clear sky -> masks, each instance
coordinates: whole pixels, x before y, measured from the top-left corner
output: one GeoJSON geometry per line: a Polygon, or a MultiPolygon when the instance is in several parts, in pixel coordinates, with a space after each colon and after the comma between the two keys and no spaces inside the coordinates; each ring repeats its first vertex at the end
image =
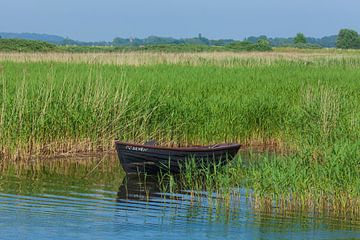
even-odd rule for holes
{"type": "Polygon", "coordinates": [[[94,41],[101,40],[112,40],[115,36],[125,37],[134,36],[143,38],[150,35],[165,36],[170,36],[179,38],[197,36],[199,32],[205,37],[214,39],[225,38],[241,39],[251,35],[263,35],[285,37],[292,36],[301,31],[308,36],[318,37],[335,34],[342,28],[349,28],[360,31],[360,0],[220,0],[100,0],[0,0],[0,32],[34,32],[60,35],[78,40],[94,41]]]}

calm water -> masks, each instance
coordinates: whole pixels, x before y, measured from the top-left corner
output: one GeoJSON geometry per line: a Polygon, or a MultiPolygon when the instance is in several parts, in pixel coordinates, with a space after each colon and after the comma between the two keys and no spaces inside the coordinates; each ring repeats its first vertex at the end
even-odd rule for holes
{"type": "Polygon", "coordinates": [[[266,211],[254,210],[241,189],[238,190],[240,194],[233,197],[227,205],[214,194],[210,196],[204,193],[197,197],[192,197],[190,193],[186,191],[174,194],[161,192],[155,180],[147,178],[146,183],[137,177],[128,178],[124,176],[114,162],[104,164],[95,159],[89,164],[82,161],[70,161],[53,163],[43,166],[39,166],[16,168],[10,166],[0,172],[0,239],[171,239],[310,239],[360,239],[360,227],[356,221],[338,219],[334,217],[308,213],[290,212],[279,214],[275,211],[266,211]]]}

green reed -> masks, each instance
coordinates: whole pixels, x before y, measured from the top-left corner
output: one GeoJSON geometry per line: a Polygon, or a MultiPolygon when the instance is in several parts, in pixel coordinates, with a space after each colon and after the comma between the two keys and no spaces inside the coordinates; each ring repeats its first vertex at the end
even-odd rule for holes
{"type": "Polygon", "coordinates": [[[304,143],[316,145],[330,144],[337,139],[359,139],[359,85],[358,78],[360,71],[351,64],[342,65],[340,60],[339,66],[332,63],[303,65],[298,62],[277,61],[267,66],[260,64],[226,68],[206,64],[201,66],[169,65],[141,66],[137,67],[123,66],[51,63],[22,63],[2,62],[0,76],[1,88],[0,103],[1,109],[0,128],[2,153],[10,156],[43,154],[48,155],[62,153],[100,151],[113,148],[113,139],[141,142],[151,138],[165,144],[211,143],[220,141],[264,144],[269,143],[285,144],[297,149],[304,143]]]}
{"type": "Polygon", "coordinates": [[[245,194],[246,199],[249,199],[255,210],[272,212],[275,205],[279,211],[303,211],[307,213],[314,212],[349,219],[359,219],[360,210],[359,206],[360,200],[360,176],[358,167],[360,163],[358,156],[360,148],[359,144],[355,145],[342,143],[325,153],[327,157],[325,162],[313,162],[312,152],[308,152],[306,149],[290,155],[282,156],[277,155],[272,152],[264,153],[253,153],[246,157],[239,156],[225,164],[209,164],[205,162],[196,162],[192,159],[188,160],[181,169],[179,174],[174,175],[165,171],[159,174],[159,181],[162,191],[169,192],[179,192],[186,190],[193,198],[200,199],[207,193],[209,204],[213,203],[213,195],[217,196],[215,204],[229,205],[231,200],[239,199],[241,194],[245,194]]]}
{"type": "MultiPolygon", "coordinates": [[[[42,62],[34,63],[17,63],[6,61],[0,62],[0,153],[2,158],[31,160],[31,156],[65,155],[88,152],[92,153],[113,150],[113,139],[137,142],[155,138],[160,144],[173,145],[206,144],[220,142],[239,142],[245,144],[272,145],[286,154],[273,158],[264,158],[247,165],[237,161],[225,170],[205,169],[193,184],[198,190],[205,182],[209,189],[230,189],[241,184],[247,184],[260,196],[279,195],[285,199],[294,193],[299,194],[299,201],[307,202],[302,196],[312,196],[311,199],[321,199],[333,194],[344,207],[349,204],[346,199],[357,199],[360,192],[359,164],[360,114],[360,61],[356,58],[332,58],[320,57],[312,60],[289,59],[285,60],[227,59],[222,66],[207,60],[200,64],[163,64],[140,66],[122,66],[94,64],[42,62]]],[[[181,181],[185,183],[197,178],[196,172],[191,172],[181,181]]]]}

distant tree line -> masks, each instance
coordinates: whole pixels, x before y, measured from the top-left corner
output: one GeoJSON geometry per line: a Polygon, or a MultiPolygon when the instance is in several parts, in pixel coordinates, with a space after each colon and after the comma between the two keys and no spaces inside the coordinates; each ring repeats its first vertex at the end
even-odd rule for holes
{"type": "MultiPolygon", "coordinates": [[[[226,46],[233,43],[238,43],[238,40],[230,39],[224,39],[214,40],[203,37],[199,33],[199,37],[179,39],[177,39],[170,37],[166,37],[150,36],[144,39],[138,38],[125,38],[117,37],[112,40],[114,41],[108,42],[103,41],[101,42],[87,42],[75,41],[70,39],[66,39],[60,44],[63,45],[93,46],[137,46],[160,45],[174,45],[178,44],[182,45],[186,44],[195,45],[220,46],[226,46]]],[[[256,37],[252,36],[244,39],[243,42],[247,42],[253,44],[258,44],[260,41],[262,44],[267,43],[272,47],[287,46],[291,46],[294,42],[294,38],[269,38],[263,35],[262,36],[256,37]]],[[[336,43],[336,34],[335,36],[320,38],[322,39],[312,38],[306,38],[306,42],[307,42],[309,46],[313,45],[317,47],[335,47],[336,43]]]]}
{"type": "MultiPolygon", "coordinates": [[[[283,38],[278,37],[272,38],[264,35],[258,36],[251,36],[246,38],[242,41],[238,41],[233,39],[224,39],[214,40],[203,37],[200,33],[197,37],[177,39],[170,37],[165,37],[151,36],[142,39],[134,37],[126,38],[117,37],[110,41],[102,41],[90,42],[78,41],[54,35],[39,34],[33,33],[23,33],[19,34],[13,33],[0,33],[0,38],[7,39],[22,39],[39,40],[63,46],[77,46],[90,47],[94,46],[105,47],[109,46],[116,47],[139,47],[144,48],[148,46],[177,45],[181,46],[185,45],[219,47],[223,46],[229,49],[237,49],[250,51],[255,50],[268,50],[272,47],[284,47],[307,48],[330,48],[353,49],[360,49],[360,36],[356,31],[349,29],[341,29],[338,35],[327,36],[320,38],[306,37],[302,32],[293,37],[283,38]]],[[[202,47],[197,47],[200,49],[205,49],[202,47]]]]}
{"type": "Polygon", "coordinates": [[[211,40],[201,36],[201,34],[197,37],[191,38],[177,39],[170,37],[166,37],[150,36],[144,39],[138,38],[125,38],[117,37],[112,40],[114,41],[108,42],[104,41],[98,42],[85,42],[72,40],[67,38],[63,40],[60,44],[63,45],[67,45],[90,46],[138,46],[159,45],[188,44],[197,45],[220,46],[224,46],[235,41],[236,40],[229,39],[211,40]]]}
{"type": "Polygon", "coordinates": [[[336,47],[336,43],[337,35],[328,36],[320,38],[307,37],[306,38],[304,34],[300,33],[295,36],[296,37],[282,38],[277,37],[275,38],[267,38],[267,37],[263,35],[258,37],[251,36],[251,37],[246,38],[247,41],[255,43],[256,42],[260,39],[267,39],[273,47],[293,46],[296,44],[300,45],[305,44],[309,47],[317,47],[332,48],[336,47]]]}
{"type": "MultiPolygon", "coordinates": [[[[283,38],[278,37],[274,38],[268,38],[267,36],[263,35],[257,37],[253,36],[245,38],[243,46],[244,46],[248,43],[257,44],[262,43],[262,47],[266,43],[272,47],[286,47],[309,48],[354,48],[358,48],[360,42],[358,33],[356,31],[347,29],[341,29],[338,35],[325,36],[321,38],[307,37],[302,33],[298,33],[295,37],[283,38]]],[[[238,41],[231,39],[224,39],[214,40],[203,37],[200,33],[198,37],[191,38],[177,39],[170,37],[166,37],[150,36],[144,39],[138,38],[119,38],[121,37],[114,38],[112,42],[99,42],[93,43],[89,42],[85,43],[81,42],[77,42],[73,45],[78,45],[89,46],[93,45],[102,46],[141,46],[156,45],[179,44],[207,45],[210,46],[228,46],[236,44],[239,46],[238,41]]],[[[64,40],[64,45],[72,45],[65,42],[64,40]]]]}
{"type": "Polygon", "coordinates": [[[323,48],[321,47],[330,48],[353,49],[360,49],[360,36],[355,30],[347,29],[341,29],[338,35],[326,36],[327,37],[317,38],[305,37],[304,33],[298,33],[295,37],[285,38],[268,38],[265,36],[253,37],[249,37],[245,40],[254,43],[265,39],[270,42],[270,45],[274,47],[287,47],[310,48],[323,48]]]}
{"type": "Polygon", "coordinates": [[[179,39],[177,39],[170,37],[166,37],[150,36],[144,39],[138,38],[124,38],[116,37],[110,42],[103,41],[99,42],[84,42],[68,39],[64,39],[60,45],[75,46],[107,46],[124,47],[128,46],[141,47],[153,45],[195,45],[218,46],[227,46],[232,47],[229,45],[236,46],[240,46],[238,42],[244,42],[241,46],[246,48],[252,44],[257,46],[261,45],[262,46],[267,45],[265,48],[285,46],[290,47],[294,46],[294,40],[297,47],[311,48],[332,47],[336,47],[336,35],[319,39],[313,38],[307,38],[303,35],[299,35],[305,39],[285,38],[269,38],[263,35],[255,38],[254,36],[246,38],[242,41],[238,41],[233,39],[224,39],[214,40],[203,37],[200,34],[199,37],[179,39]]]}

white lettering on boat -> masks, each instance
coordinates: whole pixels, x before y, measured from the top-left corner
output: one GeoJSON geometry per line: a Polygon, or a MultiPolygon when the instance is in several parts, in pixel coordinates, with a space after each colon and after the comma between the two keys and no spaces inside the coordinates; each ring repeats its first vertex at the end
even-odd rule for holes
{"type": "Polygon", "coordinates": [[[126,150],[137,151],[145,152],[148,151],[148,148],[141,147],[131,146],[126,146],[125,148],[126,150]]]}

